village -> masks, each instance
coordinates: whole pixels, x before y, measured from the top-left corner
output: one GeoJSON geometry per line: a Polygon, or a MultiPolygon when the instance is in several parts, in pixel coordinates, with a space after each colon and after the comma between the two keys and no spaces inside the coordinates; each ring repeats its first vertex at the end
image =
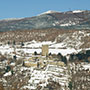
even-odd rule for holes
{"type": "Polygon", "coordinates": [[[30,90],[36,89],[36,90],[38,89],[39,90],[38,87],[42,88],[43,90],[45,87],[48,88],[47,86],[49,83],[50,82],[54,84],[56,82],[58,87],[65,88],[63,87],[68,88],[68,80],[69,76],[68,75],[68,71],[66,67],[65,66],[64,62],[61,61],[57,58],[60,58],[60,55],[55,55],[54,53],[52,56],[50,52],[49,54],[49,46],[47,45],[42,45],[42,53],[38,53],[35,51],[34,53],[30,54],[23,55],[25,54],[21,53],[23,54],[19,54],[15,53],[15,48],[13,49],[14,53],[13,51],[13,57],[10,57],[12,56],[6,54],[6,56],[2,55],[1,56],[0,64],[1,70],[0,74],[1,80],[0,78],[1,84],[3,84],[4,89],[8,89],[10,90],[12,86],[12,89],[17,87],[17,88],[17,90],[29,89],[30,90]],[[14,84],[15,83],[18,82],[19,85],[21,83],[17,80],[20,79],[22,80],[19,80],[23,83],[22,85],[18,87],[16,86],[18,85],[14,86],[9,82],[12,81],[10,78],[15,78],[15,77],[17,78],[16,82],[13,81],[14,84]],[[62,84],[60,85],[60,87],[58,83],[62,84]],[[25,78],[24,82],[22,79],[24,79],[25,78]],[[21,55],[22,57],[18,56],[21,55]]]}
{"type": "Polygon", "coordinates": [[[23,62],[25,66],[30,67],[28,66],[33,67],[35,67],[42,68],[47,65],[49,64],[52,65],[64,66],[65,65],[64,62],[61,62],[59,54],[58,56],[54,55],[51,55],[51,53],[49,53],[49,46],[47,45],[43,45],[42,48],[42,53],[41,54],[37,54],[36,50],[31,57],[32,58],[27,59],[29,60],[24,60],[24,62],[23,62]],[[59,58],[58,59],[58,57],[59,57],[59,58]]]}
{"type": "MultiPolygon", "coordinates": [[[[77,82],[74,82],[74,77],[77,78],[78,74],[81,74],[77,71],[80,71],[84,73],[82,77],[82,79],[80,79],[81,83],[83,83],[79,86],[78,87],[79,89],[75,89],[75,90],[79,90],[81,87],[84,88],[88,88],[84,86],[82,87],[81,85],[82,85],[85,80],[83,78],[87,76],[85,75],[89,75],[90,66],[89,65],[89,57],[90,55],[89,50],[85,51],[81,51],[80,53],[76,53],[68,54],[68,52],[66,56],[65,56],[58,52],[57,54],[51,53],[50,48],[48,44],[42,44],[40,49],[35,48],[33,51],[30,47],[30,52],[28,47],[26,50],[26,46],[12,45],[0,46],[0,49],[1,47],[3,51],[1,51],[0,58],[0,85],[2,89],[0,90],[52,90],[70,90],[70,88],[78,88],[74,85],[78,83],[78,79],[77,82]],[[83,53],[85,57],[86,56],[82,61],[82,57],[83,53]],[[84,71],[86,72],[87,71],[89,73],[85,74],[84,71]],[[23,51],[21,50],[25,50],[25,52],[23,51]],[[31,54],[31,51],[33,52],[31,54]],[[83,79],[84,81],[82,81],[83,79]],[[25,53],[26,52],[28,53],[25,53]]],[[[89,82],[89,77],[86,78],[87,82],[89,82]]]]}

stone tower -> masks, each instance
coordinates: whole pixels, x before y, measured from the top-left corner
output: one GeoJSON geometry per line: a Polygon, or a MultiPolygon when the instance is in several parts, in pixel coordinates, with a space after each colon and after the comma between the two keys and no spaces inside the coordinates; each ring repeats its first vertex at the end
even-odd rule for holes
{"type": "Polygon", "coordinates": [[[48,49],[48,45],[42,45],[42,54],[43,56],[47,56],[49,51],[48,49]]]}

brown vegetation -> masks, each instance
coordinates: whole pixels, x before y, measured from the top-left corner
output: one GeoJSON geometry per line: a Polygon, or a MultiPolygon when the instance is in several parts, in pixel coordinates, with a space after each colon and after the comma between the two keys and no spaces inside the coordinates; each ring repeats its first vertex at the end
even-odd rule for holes
{"type": "MultiPolygon", "coordinates": [[[[4,32],[0,32],[0,41],[6,43],[10,42],[8,43],[12,44],[14,41],[19,43],[22,42],[26,42],[34,40],[39,41],[55,41],[57,38],[57,42],[61,42],[67,38],[68,36],[71,41],[76,41],[74,40],[78,41],[79,40],[79,36],[83,37],[81,38],[81,42],[85,42],[79,47],[82,48],[86,48],[90,47],[90,36],[83,36],[83,35],[81,32],[78,36],[79,31],[79,30],[68,30],[54,29],[44,29],[42,30],[21,30],[23,31],[19,30],[13,31],[4,32]],[[77,40],[72,37],[72,36],[74,32],[77,32],[78,37],[77,40]],[[61,36],[63,37],[60,37],[61,36]]],[[[83,31],[87,34],[90,33],[90,30],[80,30],[82,31],[83,31]]]]}
{"type": "Polygon", "coordinates": [[[72,33],[76,31],[72,30],[66,30],[52,29],[46,29],[44,30],[24,30],[20,31],[22,30],[12,31],[4,32],[0,32],[0,41],[5,42],[11,41],[9,42],[11,42],[15,40],[17,42],[19,42],[24,41],[24,42],[33,40],[40,41],[54,41],[57,36],[60,35],[64,34],[65,33],[72,33]]]}
{"type": "Polygon", "coordinates": [[[0,82],[0,90],[4,90],[3,86],[0,82]]]}

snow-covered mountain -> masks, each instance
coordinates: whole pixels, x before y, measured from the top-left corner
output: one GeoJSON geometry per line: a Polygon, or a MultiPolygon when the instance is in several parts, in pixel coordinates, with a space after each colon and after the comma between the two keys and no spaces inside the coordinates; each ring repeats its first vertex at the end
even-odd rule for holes
{"type": "Polygon", "coordinates": [[[5,31],[20,30],[25,30],[38,29],[42,29],[53,28],[68,29],[90,29],[90,11],[86,10],[77,10],[64,12],[52,11],[51,10],[46,12],[45,12],[33,17],[22,18],[16,19],[18,18],[12,19],[8,19],[0,20],[0,31],[5,31]]]}
{"type": "Polygon", "coordinates": [[[50,10],[45,12],[44,12],[38,15],[48,14],[59,13],[61,12],[55,11],[50,10]]]}

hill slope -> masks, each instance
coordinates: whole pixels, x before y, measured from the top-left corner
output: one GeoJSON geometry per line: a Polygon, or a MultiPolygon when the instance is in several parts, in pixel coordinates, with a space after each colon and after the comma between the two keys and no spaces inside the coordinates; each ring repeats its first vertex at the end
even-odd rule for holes
{"type": "Polygon", "coordinates": [[[90,29],[90,11],[82,11],[78,10],[76,11],[60,12],[50,11],[46,12],[34,17],[23,18],[19,19],[10,19],[0,20],[0,31],[8,31],[19,30],[23,30],[21,29],[25,30],[38,29],[56,28],[65,29],[83,29],[81,28],[86,29],[90,29]]]}
{"type": "MultiPolygon", "coordinates": [[[[34,40],[38,43],[43,42],[49,41],[52,42],[52,45],[49,46],[52,48],[66,48],[68,47],[78,49],[83,48],[81,49],[86,48],[90,48],[90,30],[80,30],[82,31],[78,30],[69,30],[53,29],[45,29],[47,30],[43,29],[45,30],[22,30],[22,32],[18,30],[19,31],[15,31],[1,32],[0,35],[0,42],[2,42],[8,44],[9,41],[11,45],[12,43],[13,45],[13,41],[17,42],[16,43],[26,42],[30,42],[34,40]],[[54,42],[54,46],[53,44],[54,42]]],[[[34,46],[37,47],[37,46],[38,45],[34,46]]]]}

